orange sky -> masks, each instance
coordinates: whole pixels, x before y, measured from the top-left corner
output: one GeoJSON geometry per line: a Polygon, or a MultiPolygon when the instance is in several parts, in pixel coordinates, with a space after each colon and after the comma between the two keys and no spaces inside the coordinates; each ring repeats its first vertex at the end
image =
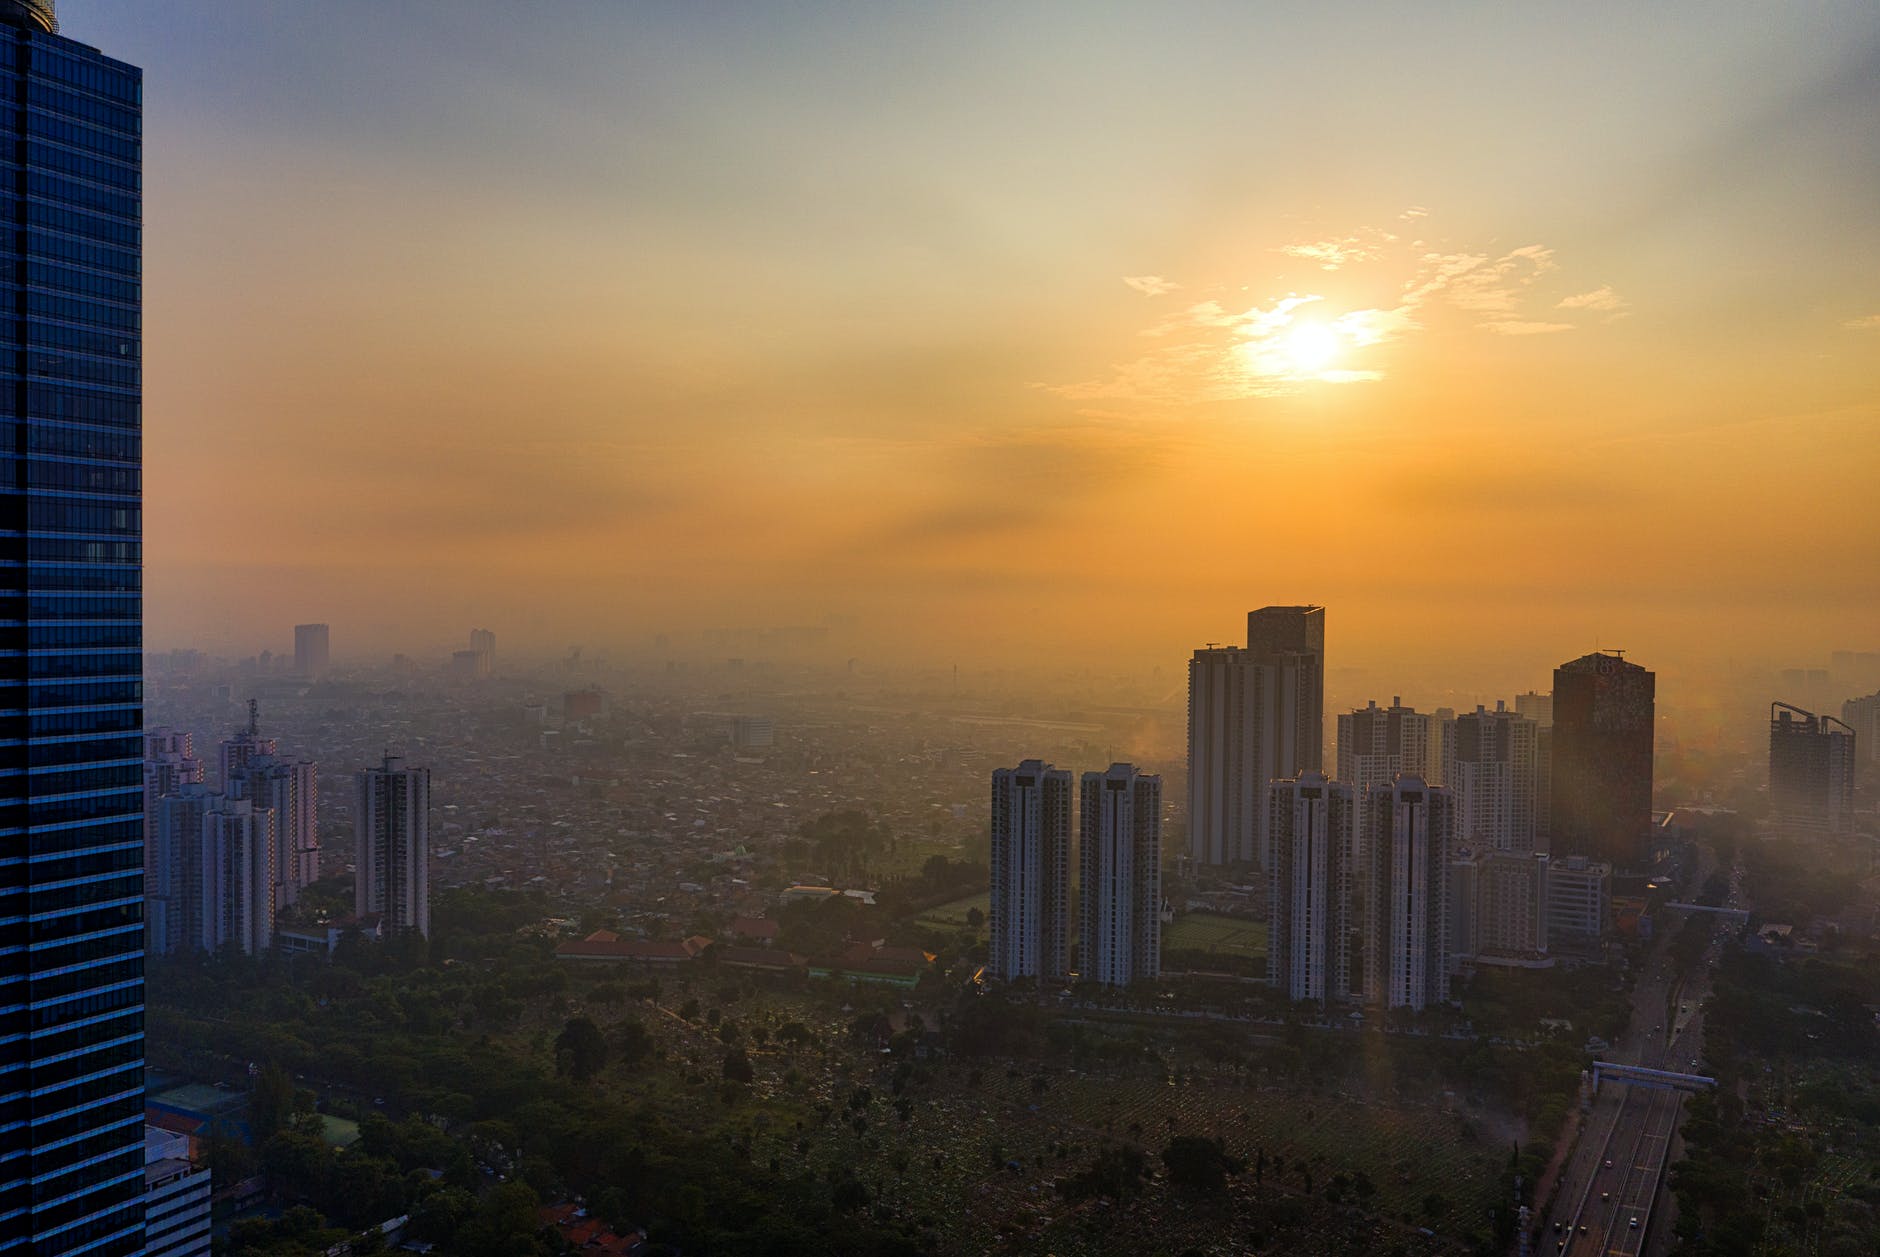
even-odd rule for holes
{"type": "Polygon", "coordinates": [[[1567,659],[1604,640],[1657,659],[1880,649],[1880,161],[1880,13],[1867,4],[1607,6],[1533,17],[1458,5],[1278,15],[1251,6],[645,11],[612,6],[163,5],[97,0],[65,14],[67,33],[145,66],[148,641],[243,653],[285,646],[294,621],[331,621],[336,652],[440,649],[482,624],[516,647],[645,642],[655,632],[858,617],[871,647],[988,660],[1034,651],[1174,664],[1264,602],[1324,602],[1348,660],[1465,664],[1474,655],[1567,659]]]}

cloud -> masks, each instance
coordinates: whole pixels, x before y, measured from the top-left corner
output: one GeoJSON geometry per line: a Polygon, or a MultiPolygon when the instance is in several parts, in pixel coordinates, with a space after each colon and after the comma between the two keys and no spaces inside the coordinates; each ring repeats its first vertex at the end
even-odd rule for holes
{"type": "Polygon", "coordinates": [[[1880,313],[1849,319],[1843,326],[1846,330],[1861,331],[1880,331],[1880,313]]]}
{"type": "Polygon", "coordinates": [[[1141,276],[1125,276],[1122,281],[1131,288],[1151,297],[1164,295],[1179,288],[1178,284],[1156,275],[1143,275],[1141,276]]]}
{"type": "Polygon", "coordinates": [[[1555,308],[1571,310],[1580,309],[1608,312],[1622,310],[1630,304],[1608,285],[1587,292],[1568,296],[1559,301],[1555,308]]]}
{"type": "Polygon", "coordinates": [[[1336,271],[1346,265],[1375,260],[1380,252],[1378,246],[1366,243],[1357,236],[1340,239],[1282,245],[1274,251],[1290,257],[1315,263],[1324,271],[1336,271]]]}
{"type": "Polygon", "coordinates": [[[1476,325],[1479,329],[1500,335],[1532,335],[1574,330],[1573,324],[1508,319],[1485,322],[1476,325]]]}

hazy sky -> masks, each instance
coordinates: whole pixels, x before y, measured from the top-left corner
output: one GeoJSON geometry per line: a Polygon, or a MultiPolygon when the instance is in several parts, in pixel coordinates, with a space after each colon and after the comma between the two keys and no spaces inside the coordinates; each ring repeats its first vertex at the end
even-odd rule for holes
{"type": "Polygon", "coordinates": [[[1880,647],[1880,16],[1871,0],[1832,4],[875,5],[61,0],[65,33],[146,67],[147,612],[151,646],[285,647],[295,620],[330,620],[336,651],[438,648],[482,624],[513,645],[643,640],[659,629],[813,622],[834,612],[943,656],[1020,658],[1027,651],[1179,661],[1202,640],[1234,640],[1250,605],[1322,601],[1345,660],[1576,656],[1603,640],[1643,657],[1880,647]]]}

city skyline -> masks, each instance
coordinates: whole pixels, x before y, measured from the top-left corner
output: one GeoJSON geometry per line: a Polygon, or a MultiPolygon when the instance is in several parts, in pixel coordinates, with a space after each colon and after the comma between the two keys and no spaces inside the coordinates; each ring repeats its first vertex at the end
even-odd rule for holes
{"type": "Polygon", "coordinates": [[[1878,608],[1880,511],[1859,480],[1875,459],[1876,237],[1871,129],[1879,22],[1868,5],[1678,6],[1551,21],[1538,41],[1520,20],[1447,6],[1368,18],[1195,8],[1182,22],[1121,10],[962,11],[953,21],[812,7],[731,16],[660,12],[340,5],[295,17],[269,7],[93,1],[63,14],[68,32],[161,70],[149,195],[153,323],[149,614],[152,645],[283,649],[274,622],[330,620],[346,652],[407,650],[489,623],[519,652],[638,643],[661,631],[858,618],[862,653],[987,660],[1016,649],[1020,620],[1077,658],[1166,659],[1209,637],[1257,584],[1341,607],[1340,654],[1385,665],[1516,655],[1541,627],[1565,644],[1754,659],[1854,645],[1878,608]],[[1158,614],[1097,612],[1096,554],[1155,573],[1158,614]],[[1368,538],[1407,533],[1445,561],[1412,575],[1377,566],[1368,538]],[[1767,522],[1741,510],[1776,484],[1809,486],[1767,522]],[[412,563],[429,573],[424,604],[400,597],[412,563]],[[297,293],[293,303],[261,299],[256,274],[297,293]],[[1045,579],[1011,556],[1061,554],[1045,579]],[[1820,609],[1800,628],[1778,608],[1797,601],[1820,609]],[[1519,542],[1483,552],[1483,523],[1519,542]]]}

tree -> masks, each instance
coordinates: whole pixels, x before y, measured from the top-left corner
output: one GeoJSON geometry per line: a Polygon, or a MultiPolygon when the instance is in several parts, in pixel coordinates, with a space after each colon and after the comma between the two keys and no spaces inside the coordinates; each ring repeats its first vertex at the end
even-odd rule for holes
{"type": "Polygon", "coordinates": [[[1227,1154],[1221,1141],[1193,1135],[1180,1135],[1171,1140],[1162,1153],[1162,1158],[1172,1181],[1182,1186],[1204,1192],[1218,1192],[1224,1189],[1226,1176],[1240,1171],[1244,1164],[1227,1154]]]}
{"type": "Polygon", "coordinates": [[[249,1108],[250,1129],[258,1146],[288,1125],[294,1112],[295,1088],[291,1077],[286,1070],[271,1061],[258,1072],[250,1095],[249,1108]]]}
{"type": "Polygon", "coordinates": [[[653,1044],[651,1036],[641,1021],[631,1018],[624,1021],[616,1031],[617,1051],[623,1064],[636,1065],[652,1054],[653,1044]]]}
{"type": "Polygon", "coordinates": [[[556,1041],[557,1072],[566,1074],[578,1082],[583,1082],[599,1071],[606,1061],[608,1050],[606,1038],[592,1020],[584,1016],[578,1016],[568,1020],[556,1041]]]}
{"type": "Polygon", "coordinates": [[[722,1069],[723,1078],[728,1081],[749,1084],[754,1080],[754,1072],[747,1055],[742,1048],[732,1048],[725,1056],[722,1069]]]}

